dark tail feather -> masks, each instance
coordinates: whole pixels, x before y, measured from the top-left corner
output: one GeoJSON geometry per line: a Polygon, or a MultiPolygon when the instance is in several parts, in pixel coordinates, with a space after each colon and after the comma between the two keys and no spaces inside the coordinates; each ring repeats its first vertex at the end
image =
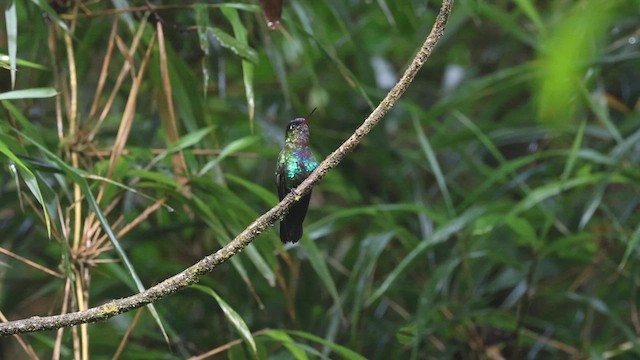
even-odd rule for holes
{"type": "Polygon", "coordinates": [[[280,237],[282,242],[285,243],[290,242],[295,243],[299,241],[303,234],[303,222],[305,218],[310,200],[311,194],[309,193],[299,200],[290,210],[281,222],[280,227],[280,237]]]}
{"type": "Polygon", "coordinates": [[[282,242],[285,243],[290,242],[294,243],[298,242],[301,238],[303,234],[303,227],[301,223],[296,226],[288,226],[288,222],[282,220],[280,228],[280,237],[282,242]]]}

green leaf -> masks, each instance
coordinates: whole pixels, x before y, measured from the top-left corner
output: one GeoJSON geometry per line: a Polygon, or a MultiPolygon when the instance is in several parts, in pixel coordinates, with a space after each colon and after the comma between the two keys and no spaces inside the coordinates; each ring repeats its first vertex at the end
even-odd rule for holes
{"type": "Polygon", "coordinates": [[[423,239],[389,274],[383,282],[366,301],[367,306],[371,304],[383,295],[409,267],[424,251],[437,244],[447,240],[455,233],[461,230],[485,212],[484,208],[476,207],[468,210],[439,228],[431,237],[423,239]]]}
{"type": "Polygon", "coordinates": [[[544,24],[541,19],[540,15],[536,9],[535,5],[529,0],[515,0],[515,2],[533,23],[536,27],[539,32],[544,32],[545,28],[544,24]]]}
{"type": "Polygon", "coordinates": [[[201,64],[203,79],[203,92],[206,97],[209,80],[209,53],[210,43],[208,37],[208,28],[210,27],[208,7],[202,3],[198,3],[193,6],[195,13],[199,45],[204,55],[201,64]]]}
{"type": "Polygon", "coordinates": [[[410,326],[405,326],[399,329],[396,334],[396,340],[402,344],[406,346],[411,344],[415,340],[417,333],[417,326],[415,325],[408,325],[410,326]]]}
{"type": "Polygon", "coordinates": [[[30,89],[17,90],[1,93],[0,94],[0,100],[13,100],[18,99],[41,98],[47,98],[52,97],[57,95],[57,91],[52,88],[32,88],[30,89]]]}
{"type": "Polygon", "coordinates": [[[536,250],[542,248],[543,242],[539,238],[535,231],[534,227],[525,219],[512,216],[506,218],[506,223],[512,231],[518,235],[516,242],[522,245],[529,246],[536,250]]]}
{"type": "MultiPolygon", "coordinates": [[[[19,66],[33,69],[42,70],[48,70],[48,67],[44,66],[40,64],[25,60],[20,58],[16,58],[16,65],[19,66]]],[[[0,66],[5,67],[9,69],[12,67],[10,59],[10,56],[6,54],[0,53],[0,66]]]]}
{"type": "Polygon", "coordinates": [[[554,255],[563,258],[579,260],[586,262],[591,260],[598,250],[597,238],[594,234],[588,233],[579,233],[574,235],[559,237],[543,248],[543,254],[548,255],[554,255]]]}
{"type": "Polygon", "coordinates": [[[180,138],[174,143],[169,146],[166,150],[156,156],[150,163],[147,167],[150,168],[170,155],[195,145],[201,142],[203,138],[207,136],[214,129],[213,125],[205,128],[190,132],[180,138]]]}
{"type": "Polygon", "coordinates": [[[245,322],[240,315],[211,288],[200,285],[191,285],[191,287],[211,296],[217,301],[223,312],[229,321],[253,352],[254,355],[257,356],[257,347],[252,334],[245,322]]]}
{"type": "Polygon", "coordinates": [[[566,181],[573,170],[577,158],[584,138],[584,134],[586,126],[586,121],[581,121],[579,127],[578,132],[575,138],[570,152],[567,161],[566,165],[561,176],[561,179],[566,181]]]}
{"type": "Polygon", "coordinates": [[[249,244],[245,249],[247,255],[259,271],[261,275],[265,278],[270,286],[273,287],[276,285],[276,276],[275,274],[269,265],[258,251],[254,244],[249,244]]]}
{"type": "MultiPolygon", "coordinates": [[[[242,61],[243,75],[243,79],[249,114],[250,124],[253,132],[253,125],[255,109],[255,98],[253,85],[254,65],[250,62],[244,60],[242,61]]],[[[248,46],[247,34],[247,30],[241,20],[236,9],[228,7],[222,7],[222,12],[232,25],[236,39],[245,46],[248,46]]]]}
{"type": "Polygon", "coordinates": [[[279,330],[274,330],[270,329],[263,332],[263,335],[271,338],[279,342],[286,347],[289,352],[297,359],[304,360],[308,359],[308,358],[304,350],[302,350],[300,345],[295,342],[286,332],[279,330]]]}
{"type": "Polygon", "coordinates": [[[314,241],[309,239],[309,237],[303,237],[300,243],[308,257],[313,268],[329,292],[340,312],[343,313],[342,304],[336,287],[327,265],[324,257],[314,241]]]}
{"type": "Polygon", "coordinates": [[[17,41],[18,33],[18,22],[17,18],[16,5],[15,1],[9,0],[5,8],[6,34],[8,46],[9,58],[10,62],[11,84],[11,88],[15,89],[16,73],[17,41]]]}
{"type": "Polygon", "coordinates": [[[424,152],[430,167],[436,179],[436,181],[445,201],[448,212],[450,216],[455,216],[455,210],[446,184],[446,180],[440,167],[434,151],[427,138],[424,134],[416,117],[414,117],[413,122],[414,128],[421,146],[424,152]]]}
{"type": "Polygon", "coordinates": [[[310,340],[327,347],[346,359],[366,360],[366,358],[350,349],[340,345],[325,340],[319,337],[309,333],[301,331],[284,331],[290,334],[310,340]]]}
{"type": "Polygon", "coordinates": [[[200,177],[212,169],[221,161],[227,157],[246,148],[251,146],[259,140],[259,137],[255,136],[248,136],[235,140],[225,147],[217,157],[203,166],[199,173],[200,177]]]}
{"type": "MultiPolygon", "coordinates": [[[[101,224],[104,230],[121,260],[125,265],[131,277],[134,281],[139,292],[144,292],[145,288],[137,274],[133,266],[112,229],[104,214],[101,210],[95,198],[85,177],[85,172],[77,169],[69,165],[50,151],[44,146],[24,134],[20,133],[22,137],[30,142],[37,147],[55,163],[60,167],[60,168],[71,180],[79,185],[82,193],[92,211],[95,213],[96,217],[101,224]]],[[[167,344],[169,340],[160,318],[153,304],[147,304],[148,308],[160,328],[167,344]]]]}
{"type": "Polygon", "coordinates": [[[0,139],[0,151],[17,165],[20,173],[24,179],[25,183],[38,202],[42,206],[48,236],[51,237],[51,221],[49,213],[46,206],[46,203],[34,174],[24,162],[10,150],[8,146],[0,139]]]}
{"type": "Polygon", "coordinates": [[[636,226],[634,231],[629,238],[625,251],[623,258],[618,267],[621,271],[624,268],[633,250],[640,254],[640,250],[638,247],[640,240],[640,224],[636,226]]]}
{"type": "Polygon", "coordinates": [[[566,181],[556,181],[542,186],[532,191],[512,209],[509,215],[517,215],[530,208],[551,197],[558,195],[564,191],[577,187],[579,187],[597,182],[603,178],[604,174],[590,174],[571,179],[566,181]]]}
{"type": "Polygon", "coordinates": [[[265,205],[272,206],[278,199],[275,193],[275,190],[269,190],[253,182],[241,177],[229,173],[225,173],[225,178],[231,182],[239,185],[259,197],[263,201],[265,205]]]}
{"type": "Polygon", "coordinates": [[[256,51],[249,46],[239,41],[235,38],[221,29],[216,27],[211,27],[207,29],[211,34],[215,36],[222,46],[229,49],[237,55],[255,64],[259,63],[258,62],[258,55],[256,51]]]}

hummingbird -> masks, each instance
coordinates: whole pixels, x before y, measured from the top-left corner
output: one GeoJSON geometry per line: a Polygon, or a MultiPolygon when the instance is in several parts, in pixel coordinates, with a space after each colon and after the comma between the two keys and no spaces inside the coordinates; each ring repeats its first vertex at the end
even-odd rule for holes
{"type": "MultiPolygon", "coordinates": [[[[302,183],[318,165],[318,162],[312,153],[309,147],[309,131],[308,122],[316,109],[315,109],[305,118],[297,118],[289,122],[286,129],[284,145],[279,155],[276,170],[276,183],[280,201],[293,189],[302,183]]],[[[291,242],[295,243],[299,241],[303,234],[303,222],[307,212],[309,203],[311,196],[311,192],[296,201],[280,223],[280,238],[283,243],[291,242]]]]}

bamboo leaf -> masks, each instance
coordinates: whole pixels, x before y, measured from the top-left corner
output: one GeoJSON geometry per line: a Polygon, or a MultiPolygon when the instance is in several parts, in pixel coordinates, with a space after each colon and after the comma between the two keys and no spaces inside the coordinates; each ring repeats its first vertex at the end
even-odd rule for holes
{"type": "Polygon", "coordinates": [[[223,311],[225,316],[240,335],[248,346],[252,349],[254,355],[257,356],[257,348],[255,340],[251,332],[242,317],[226,302],[212,289],[208,287],[200,285],[192,285],[191,287],[211,296],[215,299],[223,311]]]}
{"type": "Polygon", "coordinates": [[[0,93],[0,100],[14,100],[18,99],[41,98],[47,98],[52,97],[57,95],[57,91],[52,88],[34,88],[28,89],[9,91],[9,92],[0,93]]]}

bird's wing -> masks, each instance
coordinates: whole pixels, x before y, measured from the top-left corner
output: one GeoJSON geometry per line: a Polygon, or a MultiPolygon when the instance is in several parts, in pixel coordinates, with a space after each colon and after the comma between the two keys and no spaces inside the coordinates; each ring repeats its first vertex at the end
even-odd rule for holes
{"type": "Polygon", "coordinates": [[[285,166],[281,166],[279,170],[277,171],[276,176],[276,181],[279,199],[282,200],[288,193],[286,183],[286,168],[285,166]]]}

